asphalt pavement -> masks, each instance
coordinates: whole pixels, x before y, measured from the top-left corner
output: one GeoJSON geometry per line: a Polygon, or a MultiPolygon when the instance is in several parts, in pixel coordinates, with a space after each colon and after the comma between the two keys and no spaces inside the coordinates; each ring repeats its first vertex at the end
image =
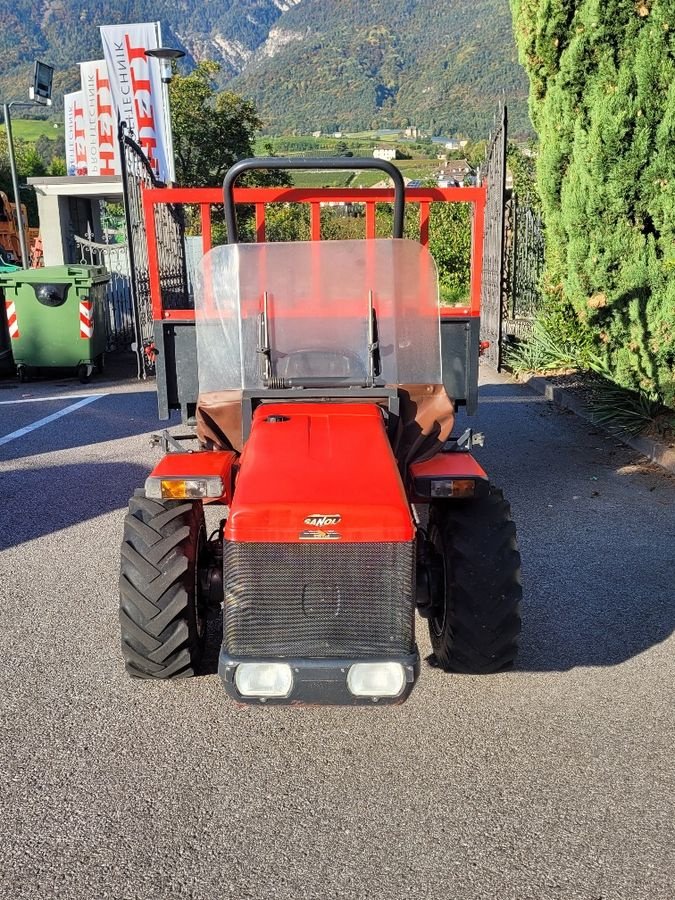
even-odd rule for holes
{"type": "MultiPolygon", "coordinates": [[[[210,900],[330,898],[468,900],[673,900],[675,890],[675,480],[597,430],[527,389],[485,372],[477,426],[487,434],[479,459],[511,501],[523,555],[524,591],[522,651],[515,671],[485,678],[448,675],[425,665],[418,686],[405,706],[382,708],[237,708],[228,700],[215,674],[172,683],[137,682],[126,677],[118,647],[117,584],[122,521],[127,500],[158,457],[147,436],[159,427],[152,384],[93,380],[88,387],[68,381],[0,386],[0,894],[1,898],[192,898],[210,900]]],[[[423,657],[431,651],[423,621],[417,635],[423,657]]],[[[218,621],[210,625],[211,658],[218,652],[218,621]]]]}

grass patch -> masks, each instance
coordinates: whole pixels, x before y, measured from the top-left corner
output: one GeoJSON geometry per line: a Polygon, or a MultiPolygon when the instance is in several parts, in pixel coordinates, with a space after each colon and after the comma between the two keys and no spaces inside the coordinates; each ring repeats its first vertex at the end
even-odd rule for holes
{"type": "MultiPolygon", "coordinates": [[[[56,129],[53,121],[12,118],[12,131],[14,137],[34,144],[42,135],[54,140],[63,135],[63,128],[60,124],[56,129]]],[[[5,131],[5,127],[2,123],[0,130],[5,131]]]]}
{"type": "Polygon", "coordinates": [[[350,186],[353,187],[362,187],[366,188],[371,187],[385,179],[387,177],[385,173],[377,171],[372,171],[368,170],[357,174],[354,178],[350,186]]]}
{"type": "Polygon", "coordinates": [[[301,171],[293,171],[291,175],[293,182],[296,187],[313,187],[317,188],[326,187],[346,187],[352,177],[352,173],[339,171],[301,171]]]}
{"type": "MultiPolygon", "coordinates": [[[[376,170],[359,172],[339,171],[324,171],[313,170],[301,171],[290,172],[294,185],[298,187],[370,187],[388,179],[386,173],[376,170]]],[[[409,160],[402,160],[395,163],[405,177],[422,180],[430,176],[436,165],[434,161],[409,160]]],[[[345,165],[349,166],[352,162],[350,158],[345,158],[345,165]]]]}
{"type": "Polygon", "coordinates": [[[369,142],[380,143],[385,143],[389,142],[393,143],[401,140],[401,132],[397,132],[393,134],[388,134],[380,135],[374,131],[365,132],[343,133],[343,140],[350,142],[361,140],[369,142]]]}

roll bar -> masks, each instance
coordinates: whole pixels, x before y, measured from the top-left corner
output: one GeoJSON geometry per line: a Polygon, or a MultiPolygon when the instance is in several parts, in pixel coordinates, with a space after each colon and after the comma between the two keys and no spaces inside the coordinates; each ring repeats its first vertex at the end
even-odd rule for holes
{"type": "Polygon", "coordinates": [[[394,184],[394,205],[393,238],[403,238],[405,191],[405,184],[400,171],[388,161],[372,158],[347,158],[343,157],[325,158],[304,158],[258,157],[239,161],[228,170],[223,183],[225,218],[227,230],[228,243],[238,243],[238,235],[236,213],[234,198],[234,185],[238,177],[247,171],[256,170],[305,170],[309,169],[354,171],[371,170],[380,170],[389,176],[394,184]]]}

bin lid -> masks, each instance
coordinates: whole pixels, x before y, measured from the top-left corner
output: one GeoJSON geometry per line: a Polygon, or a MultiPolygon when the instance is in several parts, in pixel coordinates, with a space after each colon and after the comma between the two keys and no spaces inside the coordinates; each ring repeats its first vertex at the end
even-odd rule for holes
{"type": "Polygon", "coordinates": [[[109,280],[109,274],[104,266],[78,265],[58,265],[38,268],[24,269],[14,269],[10,271],[6,271],[0,268],[0,284],[8,284],[27,283],[31,284],[42,283],[94,284],[109,280]]]}

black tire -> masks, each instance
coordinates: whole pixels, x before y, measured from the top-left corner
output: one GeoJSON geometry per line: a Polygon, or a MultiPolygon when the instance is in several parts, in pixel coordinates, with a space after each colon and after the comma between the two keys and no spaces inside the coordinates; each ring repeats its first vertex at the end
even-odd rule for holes
{"type": "Polygon", "coordinates": [[[27,383],[29,380],[29,376],[27,368],[23,365],[19,365],[17,368],[17,378],[20,383],[27,383]]]}
{"type": "Polygon", "coordinates": [[[168,679],[195,675],[203,653],[206,634],[206,602],[200,589],[199,560],[205,547],[206,537],[202,503],[193,502],[162,502],[148,499],[141,489],[131,500],[125,520],[121,555],[120,598],[121,647],[128,674],[139,678],[168,679]]]}
{"type": "Polygon", "coordinates": [[[436,664],[445,670],[471,674],[490,674],[510,667],[516,658],[521,627],[520,606],[522,591],[520,576],[520,556],[517,545],[515,526],[510,516],[510,507],[499,490],[491,486],[489,496],[465,501],[435,501],[430,507],[428,536],[431,542],[443,557],[445,577],[437,607],[429,618],[429,628],[436,664]]]}

